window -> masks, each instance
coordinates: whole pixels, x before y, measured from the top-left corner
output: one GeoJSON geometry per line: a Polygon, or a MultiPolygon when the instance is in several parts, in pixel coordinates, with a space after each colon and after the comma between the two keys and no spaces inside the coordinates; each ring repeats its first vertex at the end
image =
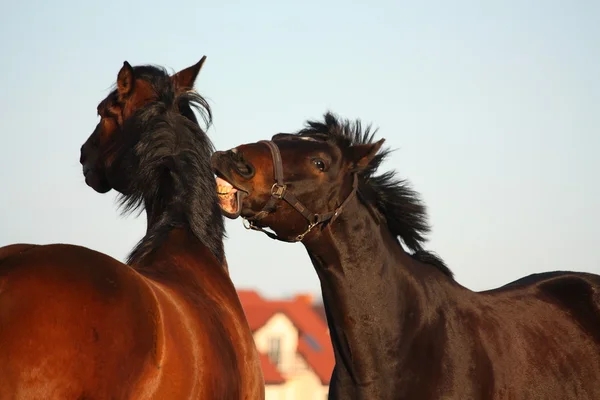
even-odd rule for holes
{"type": "Polygon", "coordinates": [[[281,351],[281,341],[280,337],[270,337],[269,340],[268,351],[268,355],[272,363],[279,367],[280,363],[281,351]]]}
{"type": "Polygon", "coordinates": [[[312,349],[317,352],[319,352],[321,351],[321,347],[314,337],[310,335],[305,335],[304,337],[307,342],[312,349]]]}

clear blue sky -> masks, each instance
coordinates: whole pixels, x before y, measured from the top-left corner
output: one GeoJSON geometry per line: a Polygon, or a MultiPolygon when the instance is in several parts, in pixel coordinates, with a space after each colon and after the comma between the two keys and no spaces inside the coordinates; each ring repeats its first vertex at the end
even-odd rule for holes
{"type": "MultiPolygon", "coordinates": [[[[75,243],[105,252],[121,260],[145,232],[145,216],[122,218],[116,208],[114,193],[99,195],[85,185],[78,160],[79,148],[97,124],[96,105],[106,94],[124,60],[133,64],[156,63],[178,71],[208,55],[196,88],[210,100],[216,121],[209,134],[219,150],[300,128],[307,118],[318,118],[328,109],[350,118],[359,118],[380,128],[379,133],[396,151],[384,166],[409,179],[428,205],[433,230],[428,248],[439,253],[454,271],[459,282],[475,290],[495,287],[534,272],[561,269],[600,272],[600,156],[600,3],[596,1],[541,1],[513,0],[484,4],[479,1],[320,1],[284,2],[120,1],[87,2],[79,1],[6,2],[0,15],[0,245],[18,242],[75,243]]],[[[269,296],[287,295],[300,291],[319,292],[319,284],[302,244],[276,243],[261,234],[244,230],[240,220],[227,221],[226,249],[233,279],[238,287],[256,287],[269,296]]]]}

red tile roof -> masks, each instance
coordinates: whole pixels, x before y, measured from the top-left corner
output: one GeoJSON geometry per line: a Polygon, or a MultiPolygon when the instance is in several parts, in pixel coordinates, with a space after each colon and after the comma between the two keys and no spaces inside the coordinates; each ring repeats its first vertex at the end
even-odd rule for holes
{"type": "Polygon", "coordinates": [[[277,310],[269,304],[255,305],[246,305],[242,303],[250,328],[254,332],[264,326],[267,321],[275,314],[277,310]]]}
{"type": "Polygon", "coordinates": [[[265,301],[256,291],[252,290],[239,290],[237,293],[240,300],[243,305],[258,304],[262,303],[265,301]]]}
{"type": "Polygon", "coordinates": [[[323,384],[329,384],[333,368],[335,364],[334,356],[326,323],[316,312],[306,296],[300,296],[292,300],[281,300],[273,301],[262,298],[256,291],[240,290],[238,294],[243,306],[244,310],[252,331],[259,329],[277,312],[281,312],[289,318],[299,331],[298,353],[303,357],[309,366],[318,376],[323,384]]]}
{"type": "Polygon", "coordinates": [[[280,384],[285,383],[285,378],[281,375],[276,366],[272,363],[267,355],[260,353],[259,352],[259,356],[264,377],[265,384],[280,384]]]}

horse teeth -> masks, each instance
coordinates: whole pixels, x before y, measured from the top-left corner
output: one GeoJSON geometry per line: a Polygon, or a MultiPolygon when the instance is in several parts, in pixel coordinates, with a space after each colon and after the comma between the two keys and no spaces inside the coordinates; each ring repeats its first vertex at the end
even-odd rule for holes
{"type": "Polygon", "coordinates": [[[228,194],[231,190],[231,188],[224,186],[219,185],[218,187],[217,185],[217,190],[219,194],[228,194]]]}
{"type": "Polygon", "coordinates": [[[231,184],[223,179],[217,177],[216,180],[217,191],[218,195],[222,197],[226,197],[232,194],[237,191],[231,184]]]}

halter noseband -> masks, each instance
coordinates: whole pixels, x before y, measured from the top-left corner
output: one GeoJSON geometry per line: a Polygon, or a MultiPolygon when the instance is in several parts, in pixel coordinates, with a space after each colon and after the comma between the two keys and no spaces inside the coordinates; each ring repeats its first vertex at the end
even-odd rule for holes
{"type": "Polygon", "coordinates": [[[347,204],[356,193],[358,186],[358,179],[356,174],[353,174],[353,184],[351,192],[341,205],[331,212],[320,214],[310,212],[291,192],[287,190],[287,186],[284,182],[283,177],[283,168],[281,155],[278,146],[272,141],[263,140],[258,142],[265,144],[269,149],[272,155],[275,181],[271,188],[271,196],[261,211],[251,218],[244,218],[244,228],[261,231],[271,238],[274,239],[287,242],[295,242],[300,241],[317,225],[330,220],[333,222],[339,215],[347,204]],[[285,239],[260,227],[255,225],[255,222],[269,215],[275,208],[275,203],[279,200],[284,200],[306,218],[308,222],[308,227],[304,232],[298,235],[293,239],[285,239]]]}

